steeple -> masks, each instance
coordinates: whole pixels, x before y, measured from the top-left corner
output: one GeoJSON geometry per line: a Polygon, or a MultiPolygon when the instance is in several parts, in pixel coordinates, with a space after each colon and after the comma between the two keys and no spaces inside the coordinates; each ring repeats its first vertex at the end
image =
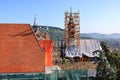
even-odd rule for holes
{"type": "Polygon", "coordinates": [[[72,6],[70,9],[70,22],[73,22],[72,11],[72,6]]]}
{"type": "Polygon", "coordinates": [[[72,6],[70,9],[70,17],[72,17],[72,6]]]}
{"type": "Polygon", "coordinates": [[[72,13],[73,15],[72,10],[72,6],[70,9],[70,13],[69,24],[68,23],[69,27],[74,27],[75,25],[73,19],[74,14],[73,16],[72,13]]]}
{"type": "Polygon", "coordinates": [[[45,34],[45,38],[46,40],[50,40],[50,38],[48,26],[47,25],[47,30],[45,34]]]}
{"type": "Polygon", "coordinates": [[[49,29],[47,25],[47,32],[49,32],[49,29]]]}
{"type": "Polygon", "coordinates": [[[33,26],[37,26],[36,20],[36,16],[35,14],[33,26]]]}

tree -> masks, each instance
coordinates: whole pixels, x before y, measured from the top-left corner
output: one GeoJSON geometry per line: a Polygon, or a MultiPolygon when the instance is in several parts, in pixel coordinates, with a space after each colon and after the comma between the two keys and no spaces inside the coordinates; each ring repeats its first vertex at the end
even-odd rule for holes
{"type": "Polygon", "coordinates": [[[92,53],[95,54],[99,54],[99,59],[94,63],[97,64],[97,68],[96,71],[97,69],[96,78],[98,80],[117,80],[117,68],[120,64],[120,60],[119,59],[114,53],[110,52],[109,47],[107,47],[105,42],[101,42],[101,45],[100,43],[102,50],[97,50],[92,53]]]}

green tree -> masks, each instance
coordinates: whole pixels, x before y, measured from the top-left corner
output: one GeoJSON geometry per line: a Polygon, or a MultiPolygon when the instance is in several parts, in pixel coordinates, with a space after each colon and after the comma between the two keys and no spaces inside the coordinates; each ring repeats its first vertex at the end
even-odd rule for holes
{"type": "Polygon", "coordinates": [[[107,47],[105,42],[101,42],[101,45],[100,43],[102,50],[97,50],[92,53],[95,54],[99,54],[99,59],[94,63],[97,64],[97,70],[96,68],[97,71],[96,76],[96,80],[117,80],[117,68],[120,64],[120,60],[119,59],[114,53],[110,52],[109,47],[107,47]]]}

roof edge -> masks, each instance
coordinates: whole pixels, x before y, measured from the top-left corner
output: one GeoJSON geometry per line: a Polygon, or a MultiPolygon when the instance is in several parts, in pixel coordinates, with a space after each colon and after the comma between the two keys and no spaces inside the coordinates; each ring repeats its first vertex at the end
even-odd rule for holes
{"type": "Polygon", "coordinates": [[[36,40],[39,47],[44,54],[44,51],[39,43],[39,39],[38,41],[33,30],[31,25],[29,23],[29,26],[32,31],[34,35],[35,40],[36,40]]]}
{"type": "Polygon", "coordinates": [[[28,23],[0,23],[0,25],[14,25],[12,24],[19,25],[31,25],[28,23]]]}

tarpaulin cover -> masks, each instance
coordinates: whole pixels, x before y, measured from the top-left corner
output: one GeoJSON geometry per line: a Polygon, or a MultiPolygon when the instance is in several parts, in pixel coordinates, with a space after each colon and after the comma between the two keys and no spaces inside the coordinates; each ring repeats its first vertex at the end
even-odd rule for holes
{"type": "Polygon", "coordinates": [[[93,39],[89,40],[80,40],[80,52],[85,55],[89,57],[94,57],[99,55],[93,55],[93,53],[92,52],[96,50],[101,50],[100,42],[98,40],[94,40],[93,39]]]}
{"type": "Polygon", "coordinates": [[[80,47],[72,46],[66,48],[66,52],[65,56],[68,57],[79,57],[77,56],[82,57],[82,54],[80,52],[80,47]]]}
{"type": "Polygon", "coordinates": [[[52,60],[53,62],[52,55],[53,45],[51,40],[40,40],[40,44],[43,49],[45,52],[45,66],[52,66],[53,65],[52,60]]]}
{"type": "Polygon", "coordinates": [[[92,52],[96,50],[100,50],[101,49],[100,44],[101,43],[97,40],[91,40],[93,39],[89,40],[80,40],[80,47],[76,47],[75,45],[67,47],[66,50],[66,57],[76,57],[77,56],[82,57],[82,53],[83,54],[87,56],[90,57],[99,56],[97,55],[93,55],[93,53],[92,52]]]}

